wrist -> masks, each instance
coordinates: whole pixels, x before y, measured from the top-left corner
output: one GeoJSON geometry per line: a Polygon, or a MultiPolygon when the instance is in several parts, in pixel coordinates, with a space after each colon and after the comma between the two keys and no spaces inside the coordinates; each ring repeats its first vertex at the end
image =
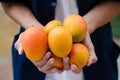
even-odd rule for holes
{"type": "Polygon", "coordinates": [[[39,27],[43,28],[43,25],[38,22],[33,22],[35,23],[29,23],[25,25],[23,25],[25,29],[29,28],[30,27],[39,27]]]}
{"type": "Polygon", "coordinates": [[[87,26],[87,30],[89,34],[93,33],[96,28],[95,27],[96,25],[90,18],[89,16],[88,18],[86,14],[85,16],[83,16],[86,22],[87,26]]]}

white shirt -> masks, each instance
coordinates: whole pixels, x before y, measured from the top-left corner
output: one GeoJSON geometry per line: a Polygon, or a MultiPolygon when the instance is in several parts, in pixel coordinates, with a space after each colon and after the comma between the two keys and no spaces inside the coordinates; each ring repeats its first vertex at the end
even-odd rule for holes
{"type": "Polygon", "coordinates": [[[64,20],[64,18],[71,14],[75,13],[78,14],[78,9],[76,4],[76,0],[57,0],[57,3],[55,13],[55,19],[62,21],[64,20]]]}
{"type": "Polygon", "coordinates": [[[82,72],[78,74],[73,73],[71,70],[69,71],[65,71],[61,74],[56,73],[52,74],[47,74],[45,80],[84,80],[83,72],[82,72]]]}
{"type": "MultiPolygon", "coordinates": [[[[57,3],[55,11],[55,19],[59,20],[63,22],[64,18],[69,15],[74,13],[77,14],[78,14],[78,9],[76,4],[76,0],[57,0],[57,3]]],[[[61,74],[54,73],[52,74],[47,74],[45,80],[84,80],[84,77],[83,72],[82,72],[78,74],[73,73],[71,70],[69,71],[65,71],[61,74]]]]}

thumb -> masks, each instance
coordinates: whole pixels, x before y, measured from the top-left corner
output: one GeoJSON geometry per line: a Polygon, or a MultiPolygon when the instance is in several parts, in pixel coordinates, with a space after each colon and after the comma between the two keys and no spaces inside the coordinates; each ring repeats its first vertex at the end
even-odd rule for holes
{"type": "Polygon", "coordinates": [[[21,37],[22,33],[16,42],[14,46],[18,51],[19,55],[22,55],[23,54],[23,50],[21,41],[21,37]]]}
{"type": "Polygon", "coordinates": [[[16,41],[15,45],[14,45],[17,50],[20,56],[21,54],[22,56],[23,50],[21,42],[17,41],[16,41]]]}
{"type": "Polygon", "coordinates": [[[18,49],[19,56],[20,55],[24,54],[23,53],[23,49],[21,44],[18,49]]]}

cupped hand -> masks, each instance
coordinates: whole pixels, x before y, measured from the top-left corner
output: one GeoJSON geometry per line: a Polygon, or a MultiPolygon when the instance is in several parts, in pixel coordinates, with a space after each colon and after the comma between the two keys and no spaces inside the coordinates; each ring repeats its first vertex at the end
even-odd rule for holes
{"type": "Polygon", "coordinates": [[[90,55],[87,65],[87,66],[91,66],[89,65],[93,64],[97,62],[97,57],[95,53],[94,47],[90,37],[90,35],[91,34],[87,33],[85,38],[83,42],[83,45],[84,43],[87,47],[89,51],[90,55]]]}
{"type": "MultiPolygon", "coordinates": [[[[63,58],[63,63],[64,67],[63,70],[57,69],[59,68],[54,68],[53,65],[55,61],[54,62],[54,58],[51,58],[51,52],[47,52],[46,54],[41,61],[36,62],[32,61],[33,63],[38,69],[39,70],[42,72],[47,73],[57,73],[55,72],[60,73],[61,73],[65,70],[73,70],[71,71],[77,74],[81,72],[81,69],[80,69],[75,65],[74,64],[70,65],[69,62],[69,57],[67,57],[63,58]]],[[[87,32],[85,39],[84,38],[83,44],[84,44],[88,47],[90,54],[89,60],[88,61],[87,66],[89,66],[97,61],[97,57],[94,50],[94,47],[90,38],[89,32],[88,34],[87,32]]],[[[21,44],[21,40],[23,33],[21,33],[18,40],[17,40],[15,44],[15,48],[17,49],[19,54],[21,55],[23,53],[23,49],[21,44]]]]}
{"type": "Polygon", "coordinates": [[[53,58],[51,58],[51,54],[53,54],[51,52],[47,52],[45,56],[44,55],[43,59],[37,62],[32,61],[34,65],[38,68],[39,71],[49,74],[54,73],[61,73],[63,71],[55,67],[53,67],[53,65],[55,61],[55,59],[53,58]]]}
{"type": "MultiPolygon", "coordinates": [[[[31,61],[38,69],[39,71],[50,74],[51,73],[57,73],[55,72],[60,73],[63,71],[57,68],[53,67],[54,62],[55,62],[54,58],[51,58],[51,52],[47,52],[43,58],[42,60],[35,62],[36,61],[31,61]]],[[[23,53],[22,42],[21,44],[22,40],[21,41],[23,33],[21,33],[19,37],[14,46],[15,46],[15,47],[18,51],[19,55],[22,55],[23,53]]]]}
{"type": "MultiPolygon", "coordinates": [[[[90,35],[91,34],[87,33],[83,42],[83,45],[84,43],[87,47],[89,51],[90,55],[89,59],[88,60],[87,66],[89,66],[95,63],[96,63],[97,59],[97,57],[95,53],[94,47],[90,37],[90,35]]],[[[81,68],[80,70],[76,65],[72,64],[74,65],[71,65],[71,68],[72,72],[76,73],[77,74],[81,72],[81,68]]]]}

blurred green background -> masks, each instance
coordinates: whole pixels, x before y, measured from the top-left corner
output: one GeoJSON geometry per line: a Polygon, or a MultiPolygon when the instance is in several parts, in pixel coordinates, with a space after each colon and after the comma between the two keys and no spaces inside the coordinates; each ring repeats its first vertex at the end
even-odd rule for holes
{"type": "Polygon", "coordinates": [[[120,14],[112,20],[111,24],[112,26],[113,36],[117,38],[120,38],[120,14]]]}
{"type": "MultiPolygon", "coordinates": [[[[114,40],[115,40],[117,44],[119,44],[120,47],[120,14],[114,18],[111,22],[113,35],[114,36],[114,40]]],[[[119,75],[118,79],[119,78],[118,80],[120,80],[120,55],[117,61],[118,63],[118,74],[119,72],[118,76],[119,75]]]]}

